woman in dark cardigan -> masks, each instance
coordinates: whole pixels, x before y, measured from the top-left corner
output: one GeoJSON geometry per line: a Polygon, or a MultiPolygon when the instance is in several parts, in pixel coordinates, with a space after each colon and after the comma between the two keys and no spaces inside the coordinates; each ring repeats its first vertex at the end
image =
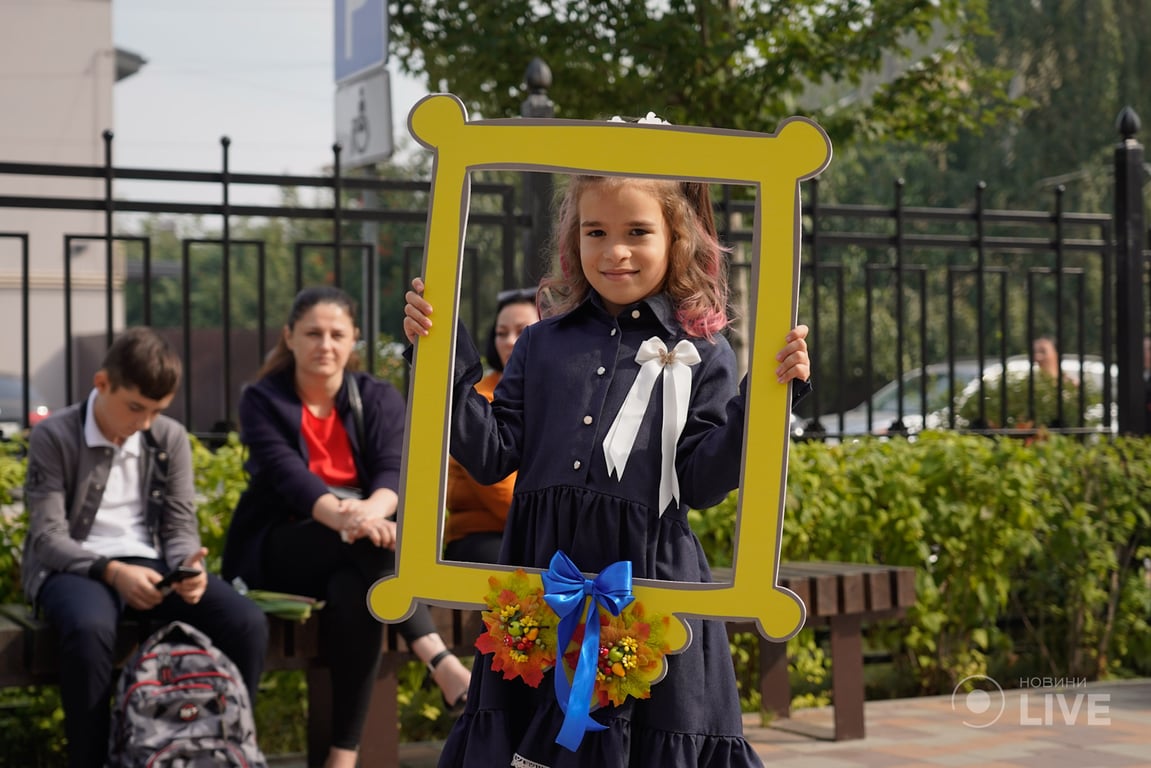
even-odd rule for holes
{"type": "MultiPolygon", "coordinates": [[[[355,372],[356,313],[353,299],[335,287],[316,287],[303,290],[296,298],[282,337],[252,384],[244,389],[239,407],[242,440],[248,450],[249,484],[235,509],[223,557],[224,578],[240,577],[249,587],[309,595],[326,601],[320,613],[321,641],[331,670],[334,734],[325,768],[353,767],[382,650],[383,626],[367,610],[366,595],[373,582],[395,571],[395,523],[406,407],[396,388],[364,372],[355,372]],[[357,420],[348,394],[352,385],[361,394],[362,418],[357,420]]],[[[423,605],[398,627],[413,652],[429,666],[429,675],[440,687],[448,707],[462,706],[471,673],[445,646],[423,605]]]]}

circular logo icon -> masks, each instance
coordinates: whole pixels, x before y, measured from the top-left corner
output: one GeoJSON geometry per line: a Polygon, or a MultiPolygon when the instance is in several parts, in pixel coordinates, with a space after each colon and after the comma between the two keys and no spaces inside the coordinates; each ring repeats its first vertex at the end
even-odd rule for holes
{"type": "Polygon", "coordinates": [[[951,696],[951,705],[953,712],[959,712],[964,718],[964,725],[974,728],[986,728],[999,720],[1006,708],[1005,696],[1001,687],[993,678],[985,675],[971,675],[958,682],[951,696]]]}
{"type": "Polygon", "coordinates": [[[193,703],[185,703],[178,708],[178,717],[183,721],[187,722],[197,719],[199,714],[199,706],[193,703]]]}

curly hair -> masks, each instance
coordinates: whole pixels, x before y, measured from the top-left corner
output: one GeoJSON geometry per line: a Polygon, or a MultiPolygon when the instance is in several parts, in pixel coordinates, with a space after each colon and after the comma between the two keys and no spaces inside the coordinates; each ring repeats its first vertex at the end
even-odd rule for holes
{"type": "Polygon", "coordinates": [[[553,236],[552,263],[548,274],[541,283],[541,290],[547,289],[549,300],[543,308],[545,315],[554,315],[569,311],[581,303],[592,288],[583,272],[580,257],[580,201],[584,192],[593,187],[611,189],[634,184],[651,194],[659,203],[672,238],[668,254],[667,276],[662,288],[671,298],[678,321],[689,336],[709,339],[724,329],[729,321],[727,313],[728,289],[725,256],[727,249],[720,244],[715,227],[709,191],[706,184],[651,178],[574,175],[557,196],[557,225],[553,236]]]}

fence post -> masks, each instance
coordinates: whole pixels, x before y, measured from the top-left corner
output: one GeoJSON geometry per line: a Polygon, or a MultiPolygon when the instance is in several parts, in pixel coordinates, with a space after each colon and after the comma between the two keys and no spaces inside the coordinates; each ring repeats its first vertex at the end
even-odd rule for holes
{"type": "MultiPolygon", "coordinates": [[[[551,235],[550,208],[552,182],[550,174],[531,172],[523,174],[524,209],[530,218],[530,225],[525,240],[522,287],[530,287],[538,284],[546,269],[546,248],[551,235]]],[[[546,93],[552,84],[552,73],[547,64],[537,56],[529,63],[524,79],[529,94],[521,105],[521,116],[527,118],[554,118],[556,108],[546,93]]],[[[510,288],[517,286],[504,286],[510,288]]]]}
{"type": "Polygon", "coordinates": [[[1121,139],[1115,148],[1115,192],[1117,352],[1118,374],[1118,427],[1121,434],[1146,435],[1147,409],[1143,371],[1143,338],[1146,332],[1144,314],[1144,252],[1143,146],[1133,137],[1140,129],[1140,120],[1132,107],[1125,106],[1115,122],[1121,139]]]}

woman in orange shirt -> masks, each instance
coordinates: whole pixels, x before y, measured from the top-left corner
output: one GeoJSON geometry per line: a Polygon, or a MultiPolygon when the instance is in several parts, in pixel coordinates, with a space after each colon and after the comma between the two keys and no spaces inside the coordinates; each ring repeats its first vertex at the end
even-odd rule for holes
{"type": "MultiPolygon", "coordinates": [[[[447,497],[447,519],[445,559],[469,562],[496,563],[516,477],[515,472],[498,483],[486,486],[477,483],[455,459],[449,459],[447,497]]],[[[486,358],[492,371],[475,385],[476,390],[490,401],[514,346],[524,328],[539,320],[535,288],[502,292],[497,296],[497,314],[489,336],[486,358]]]]}

